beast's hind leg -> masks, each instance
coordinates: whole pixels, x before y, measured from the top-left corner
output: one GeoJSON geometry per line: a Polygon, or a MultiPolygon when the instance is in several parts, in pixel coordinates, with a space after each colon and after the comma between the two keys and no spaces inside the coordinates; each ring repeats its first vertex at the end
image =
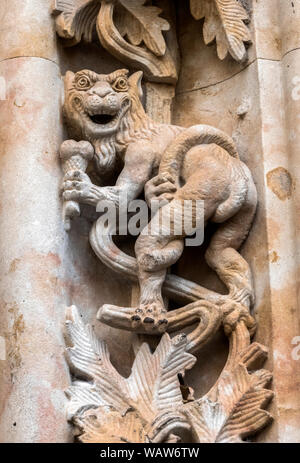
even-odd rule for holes
{"type": "Polygon", "coordinates": [[[245,308],[244,312],[250,329],[253,324],[253,320],[248,316],[250,306],[254,301],[254,295],[251,271],[249,266],[245,259],[240,255],[238,251],[248,234],[252,224],[256,209],[256,191],[254,185],[250,185],[248,195],[244,204],[236,215],[223,224],[214,235],[206,252],[206,260],[210,267],[214,269],[220,278],[225,284],[229,291],[229,303],[234,310],[234,304],[245,308]]]}
{"type": "Polygon", "coordinates": [[[137,240],[135,248],[138,263],[140,290],[141,288],[140,304],[132,318],[133,327],[137,327],[142,324],[146,330],[150,330],[157,328],[161,332],[166,330],[167,326],[166,310],[162,296],[162,286],[166,276],[167,269],[172,265],[177,262],[183,251],[184,245],[183,236],[174,234],[174,221],[180,212],[181,208],[181,201],[172,201],[170,204],[163,206],[142,233],[137,240]]]}

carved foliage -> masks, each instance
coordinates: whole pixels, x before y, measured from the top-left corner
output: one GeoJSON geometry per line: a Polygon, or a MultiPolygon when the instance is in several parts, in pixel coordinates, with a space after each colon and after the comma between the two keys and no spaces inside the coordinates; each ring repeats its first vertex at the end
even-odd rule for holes
{"type": "Polygon", "coordinates": [[[206,443],[235,443],[242,442],[242,439],[247,437],[257,432],[268,424],[272,420],[271,416],[267,411],[263,409],[271,399],[273,395],[272,391],[263,388],[271,379],[271,374],[265,370],[260,370],[254,373],[249,374],[246,367],[242,364],[237,364],[232,371],[224,371],[213,394],[209,394],[203,398],[185,406],[185,412],[193,426],[194,434],[197,442],[206,443]]]}
{"type": "Polygon", "coordinates": [[[162,31],[168,31],[170,27],[169,23],[164,19],[158,16],[161,14],[162,10],[159,8],[151,6],[143,6],[146,0],[119,0],[120,4],[124,7],[117,17],[116,25],[122,37],[126,36],[131,44],[138,46],[143,42],[151,52],[158,56],[163,56],[166,51],[166,45],[165,40],[162,34],[162,31]]]}
{"type": "Polygon", "coordinates": [[[56,21],[56,26],[58,35],[65,39],[71,40],[70,45],[74,45],[80,42],[82,39],[88,42],[92,41],[93,30],[95,26],[97,16],[100,6],[100,2],[97,0],[55,0],[54,13],[58,15],[56,21]]]}
{"type": "Polygon", "coordinates": [[[177,70],[173,59],[167,47],[162,32],[169,30],[170,26],[167,20],[160,17],[161,9],[145,4],[147,0],[56,0],[54,11],[57,15],[56,22],[58,35],[70,41],[69,45],[74,45],[82,39],[91,42],[95,24],[101,45],[119,59],[127,64],[143,69],[148,79],[173,83],[177,81],[177,70]]]}
{"type": "MultiPolygon", "coordinates": [[[[119,59],[129,65],[141,68],[150,81],[175,83],[177,79],[177,70],[176,65],[167,46],[163,32],[171,29],[168,21],[160,16],[162,10],[150,4],[145,0],[55,0],[54,12],[57,16],[56,21],[57,32],[70,45],[78,44],[82,39],[91,43],[95,26],[102,46],[119,59]]],[[[248,20],[248,15],[238,0],[190,0],[191,12],[195,19],[205,18],[203,30],[204,38],[206,45],[216,39],[219,59],[224,59],[229,52],[235,60],[242,61],[246,55],[245,42],[250,42],[250,32],[244,21],[248,20]]],[[[174,54],[176,49],[176,41],[172,41],[172,45],[174,54]]]]}
{"type": "Polygon", "coordinates": [[[249,42],[251,39],[249,30],[243,21],[248,20],[248,14],[238,0],[190,0],[190,6],[193,17],[198,20],[204,18],[203,34],[205,43],[208,44],[216,38],[218,56],[222,60],[226,57],[229,52],[236,61],[242,61],[246,55],[246,50],[244,42],[249,42]]]}
{"type": "Polygon", "coordinates": [[[196,360],[191,354],[186,353],[186,338],[183,334],[171,340],[168,334],[164,335],[154,354],[151,353],[148,344],[143,344],[136,357],[130,377],[126,379],[119,374],[111,364],[106,344],[96,338],[90,326],[84,326],[75,307],[71,307],[68,311],[66,324],[68,337],[73,346],[67,349],[68,359],[72,372],[79,378],[83,378],[90,382],[75,381],[66,393],[70,399],[68,411],[69,417],[82,433],[79,439],[83,442],[159,442],[167,440],[172,434],[173,430],[188,429],[189,425],[184,417],[178,410],[182,404],[182,399],[178,377],[193,366],[196,360]]]}
{"type": "Polygon", "coordinates": [[[266,359],[266,348],[255,343],[241,350],[248,338],[247,330],[242,322],[232,336],[228,362],[217,382],[210,392],[200,399],[184,404],[178,379],[179,374],[184,375],[185,370],[192,368],[196,360],[194,356],[186,352],[187,345],[185,335],[179,335],[172,339],[166,333],[162,338],[155,352],[152,354],[147,343],[142,345],[136,356],[130,377],[126,379],[119,374],[111,364],[106,344],[96,338],[91,327],[83,324],[75,307],[70,307],[67,312],[66,328],[69,340],[73,346],[67,349],[69,364],[74,375],[86,381],[76,380],[66,392],[69,398],[68,412],[69,418],[79,431],[79,441],[86,443],[106,443],[129,442],[135,443],[158,442],[177,442],[187,432],[192,432],[194,441],[204,443],[236,443],[257,432],[269,423],[272,419],[271,415],[264,409],[273,397],[272,391],[265,389],[272,376],[268,371],[262,369],[248,372],[248,368],[255,368],[266,359]]]}

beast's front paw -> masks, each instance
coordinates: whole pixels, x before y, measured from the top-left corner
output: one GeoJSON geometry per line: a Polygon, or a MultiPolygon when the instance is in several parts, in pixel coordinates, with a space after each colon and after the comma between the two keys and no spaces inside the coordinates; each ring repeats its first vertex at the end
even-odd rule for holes
{"type": "Polygon", "coordinates": [[[151,332],[155,331],[161,333],[165,332],[167,328],[168,321],[166,316],[167,312],[161,302],[157,301],[158,302],[152,302],[148,304],[141,304],[139,308],[137,308],[134,314],[131,319],[132,321],[132,327],[137,331],[141,329],[141,328],[147,332],[151,332]]]}
{"type": "Polygon", "coordinates": [[[100,187],[98,187],[92,183],[88,175],[82,171],[77,170],[69,172],[65,176],[63,182],[62,188],[63,194],[62,194],[64,201],[73,201],[77,202],[96,206],[100,198],[100,187]]]}
{"type": "Polygon", "coordinates": [[[150,208],[151,206],[151,201],[159,201],[162,205],[166,204],[172,200],[173,200],[175,194],[177,190],[175,185],[174,180],[171,175],[165,174],[167,175],[159,175],[148,181],[145,186],[145,198],[150,208]]]}

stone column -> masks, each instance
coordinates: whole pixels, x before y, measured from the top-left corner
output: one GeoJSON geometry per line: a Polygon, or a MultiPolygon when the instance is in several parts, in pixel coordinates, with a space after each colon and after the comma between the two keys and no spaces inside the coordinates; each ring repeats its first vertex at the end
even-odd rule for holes
{"type": "Polygon", "coordinates": [[[65,399],[63,390],[70,383],[63,355],[62,322],[68,294],[63,259],[66,240],[61,221],[59,192],[60,171],[57,154],[62,135],[62,123],[60,113],[62,94],[62,87],[57,58],[55,33],[49,0],[24,0],[21,7],[19,0],[2,0],[0,4],[1,29],[0,34],[0,72],[1,82],[0,121],[1,156],[0,181],[0,337],[0,392],[0,442],[67,442],[70,438],[64,407],[65,399]]]}
{"type": "Polygon", "coordinates": [[[300,38],[299,30],[300,24],[300,2],[266,1],[261,0],[254,4],[254,19],[261,118],[261,133],[265,190],[265,210],[269,259],[270,314],[272,339],[270,356],[273,364],[273,388],[275,392],[275,422],[268,440],[284,443],[300,441],[300,361],[293,356],[294,345],[293,340],[300,335],[300,308],[298,296],[299,274],[297,231],[299,224],[299,209],[297,202],[299,183],[299,150],[300,134],[299,127],[300,75],[299,54],[300,38]]]}

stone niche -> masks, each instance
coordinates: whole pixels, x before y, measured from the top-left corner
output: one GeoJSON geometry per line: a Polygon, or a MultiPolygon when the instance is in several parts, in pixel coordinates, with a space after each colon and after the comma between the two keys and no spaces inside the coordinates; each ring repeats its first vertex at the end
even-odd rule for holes
{"type": "MultiPolygon", "coordinates": [[[[298,288],[298,239],[297,200],[299,184],[298,137],[300,18],[300,2],[280,0],[158,0],[78,1],[25,0],[21,12],[17,0],[1,2],[0,83],[5,82],[5,97],[0,102],[1,170],[0,279],[0,442],[118,442],[126,439],[130,442],[300,442],[300,334],[298,288]],[[176,257],[166,261],[162,278],[160,260],[166,245],[131,236],[114,238],[118,253],[102,237],[95,205],[102,198],[100,190],[114,187],[131,151],[137,156],[125,179],[137,170],[136,183],[142,176],[142,156],[162,155],[134,198],[147,199],[153,189],[150,178],[172,172],[181,161],[168,164],[167,153],[178,153],[179,138],[187,147],[185,155],[199,145],[207,159],[207,178],[216,172],[204,201],[215,201],[214,212],[208,217],[204,243],[200,247],[174,246],[176,257]],[[82,109],[95,118],[98,96],[101,101],[100,115],[116,115],[105,99],[107,89],[132,100],[139,94],[136,73],[143,70],[141,103],[152,122],[145,122],[141,129],[153,131],[153,154],[137,124],[126,142],[113,141],[121,159],[103,176],[103,146],[93,138],[80,115],[82,109]],[[221,253],[233,244],[222,245],[209,260],[207,251],[213,238],[227,220],[213,218],[219,204],[232,196],[239,204],[235,230],[243,230],[237,257],[221,253]],[[72,218],[68,232],[64,229],[63,216],[68,200],[80,205],[80,216],[72,218]],[[213,155],[223,159],[228,181],[224,198],[218,197],[221,167],[212,163],[213,155]],[[93,148],[101,163],[81,164],[87,146],[93,148]],[[95,186],[90,204],[84,199],[86,174],[95,186]],[[165,282],[161,303],[168,308],[166,315],[152,294],[160,293],[161,279],[165,282]],[[80,81],[82,70],[93,71],[92,82],[80,81]],[[127,88],[114,87],[119,78],[129,82],[127,88]],[[182,128],[160,129],[158,124],[171,124],[182,128]],[[255,210],[254,189],[257,193],[257,206],[253,222],[249,217],[255,210]],[[70,138],[88,145],[67,144],[70,138]],[[130,73],[115,76],[115,71],[125,69],[130,73]],[[81,92],[77,107],[73,91],[81,92]],[[190,145],[189,136],[199,141],[190,145]],[[81,170],[81,178],[72,175],[81,170]]],[[[174,182],[177,195],[193,174],[179,172],[180,181],[166,179],[157,184],[174,182]]],[[[136,113],[143,120],[143,110],[135,103],[133,117],[136,113]]],[[[185,172],[197,167],[185,160],[185,172]]]]}

